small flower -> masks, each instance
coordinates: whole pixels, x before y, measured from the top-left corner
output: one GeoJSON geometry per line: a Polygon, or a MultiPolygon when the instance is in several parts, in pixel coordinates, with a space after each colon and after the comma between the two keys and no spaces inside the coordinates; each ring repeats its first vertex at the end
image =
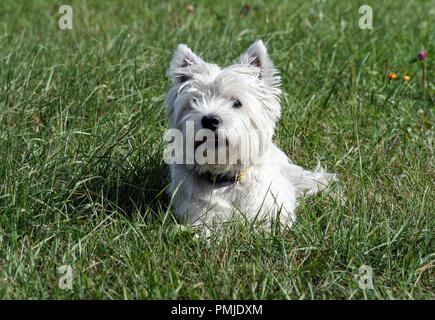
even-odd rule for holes
{"type": "Polygon", "coordinates": [[[418,54],[417,56],[418,60],[424,60],[426,58],[426,54],[425,50],[421,50],[418,54]]]}
{"type": "Polygon", "coordinates": [[[249,4],[245,4],[242,9],[242,13],[240,15],[241,19],[242,18],[248,15],[250,11],[250,7],[249,4]]]}
{"type": "Polygon", "coordinates": [[[403,78],[403,82],[404,80],[405,82],[410,80],[410,76],[405,75],[403,78]]]}
{"type": "Polygon", "coordinates": [[[388,76],[390,80],[396,79],[397,78],[397,74],[393,73],[390,73],[388,76]]]}
{"type": "Polygon", "coordinates": [[[188,5],[187,7],[187,11],[189,12],[193,12],[194,11],[194,7],[192,5],[188,5]]]}

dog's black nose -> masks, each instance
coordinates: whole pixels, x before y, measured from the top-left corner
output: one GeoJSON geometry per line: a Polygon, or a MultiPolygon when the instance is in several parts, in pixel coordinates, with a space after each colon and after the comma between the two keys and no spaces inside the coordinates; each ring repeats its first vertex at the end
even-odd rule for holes
{"type": "Polygon", "coordinates": [[[221,122],[221,119],[218,117],[214,115],[205,115],[207,116],[203,116],[201,120],[201,125],[202,123],[203,128],[209,129],[213,131],[214,131],[217,129],[221,122]]]}

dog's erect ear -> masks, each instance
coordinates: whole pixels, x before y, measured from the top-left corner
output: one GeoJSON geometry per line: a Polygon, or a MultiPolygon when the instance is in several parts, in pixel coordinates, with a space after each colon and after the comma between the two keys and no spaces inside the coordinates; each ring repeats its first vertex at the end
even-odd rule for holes
{"type": "Polygon", "coordinates": [[[266,80],[272,80],[276,71],[272,62],[267,53],[267,49],[263,43],[262,40],[258,40],[250,46],[246,52],[240,57],[239,62],[241,64],[248,65],[259,69],[258,78],[266,80]]]}
{"type": "Polygon", "coordinates": [[[169,74],[171,78],[174,85],[184,82],[192,78],[195,68],[191,68],[205,63],[204,61],[192,52],[190,48],[183,44],[179,44],[170,65],[169,74]]]}

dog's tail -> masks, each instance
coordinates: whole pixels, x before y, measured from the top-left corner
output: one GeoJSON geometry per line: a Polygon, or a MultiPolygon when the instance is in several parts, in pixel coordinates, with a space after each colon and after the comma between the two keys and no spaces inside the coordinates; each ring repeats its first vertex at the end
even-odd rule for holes
{"type": "Polygon", "coordinates": [[[328,187],[331,183],[338,180],[338,175],[326,172],[325,168],[322,167],[319,161],[314,171],[310,171],[291,163],[291,169],[285,172],[285,174],[295,187],[296,191],[297,199],[304,195],[311,195],[321,191],[328,187]]]}

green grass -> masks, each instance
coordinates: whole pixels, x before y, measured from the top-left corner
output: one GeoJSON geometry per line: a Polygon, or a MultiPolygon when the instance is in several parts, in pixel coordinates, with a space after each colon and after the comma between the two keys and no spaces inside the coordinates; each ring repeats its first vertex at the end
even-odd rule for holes
{"type": "Polygon", "coordinates": [[[244,2],[198,1],[192,14],[187,12],[185,2],[99,1],[70,1],[74,16],[73,30],[58,30],[59,7],[64,1],[23,1],[0,0],[0,297],[4,299],[338,299],[434,299],[435,168],[434,153],[435,102],[434,64],[435,52],[435,1],[254,1],[249,1],[250,11],[243,10],[244,2]],[[168,170],[162,159],[164,130],[168,127],[163,101],[170,84],[165,74],[177,43],[185,43],[206,60],[224,65],[232,63],[253,41],[262,38],[282,76],[282,114],[274,141],[298,164],[312,169],[318,160],[342,177],[340,184],[349,200],[343,205],[323,194],[303,200],[298,210],[298,222],[292,229],[264,236],[240,223],[230,236],[219,242],[196,240],[190,232],[176,229],[165,192],[168,170]],[[361,290],[355,277],[361,264],[374,268],[374,290],[361,290]],[[359,5],[371,4],[374,14],[374,30],[358,29],[359,5]],[[58,267],[70,264],[74,271],[73,290],[60,290],[58,267]],[[421,63],[409,63],[422,48],[428,52],[425,90],[421,63]],[[409,82],[387,80],[388,72],[412,75],[409,82]]]}

